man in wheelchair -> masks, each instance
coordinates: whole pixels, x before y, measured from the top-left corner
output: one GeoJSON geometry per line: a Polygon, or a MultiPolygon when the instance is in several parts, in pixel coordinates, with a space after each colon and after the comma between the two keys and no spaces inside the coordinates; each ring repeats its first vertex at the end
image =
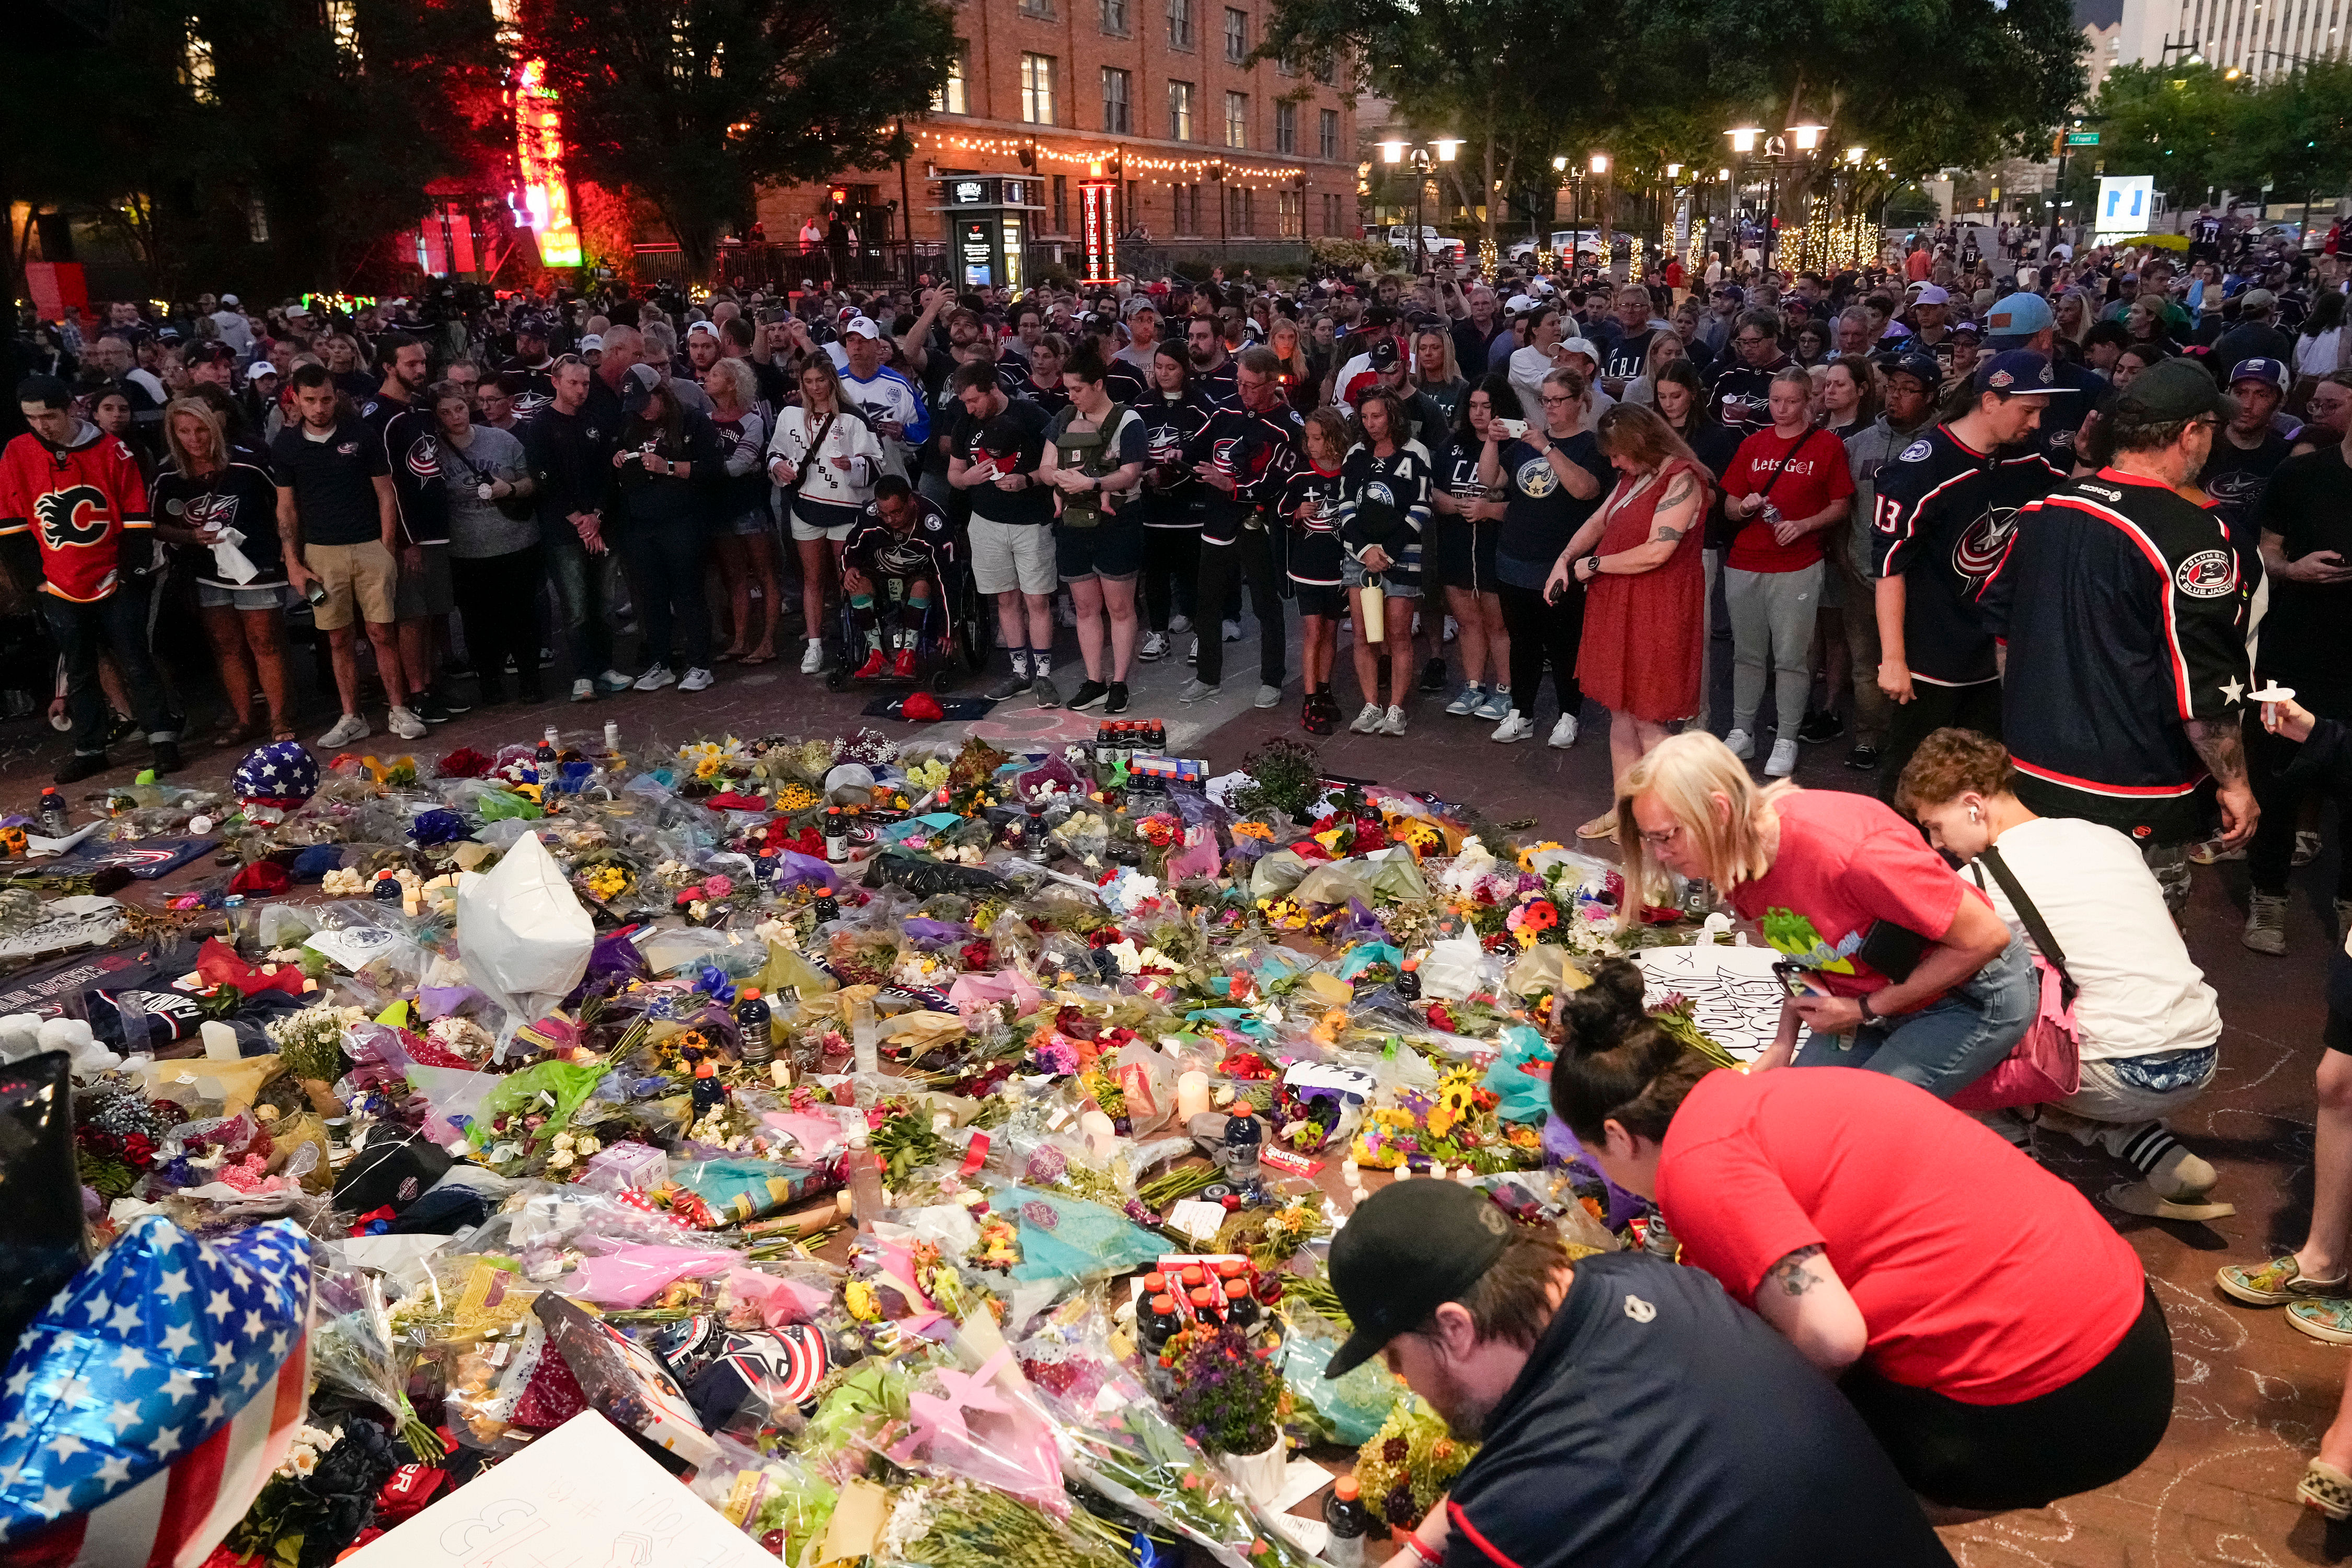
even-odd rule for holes
{"type": "MultiPolygon", "coordinates": [[[[956,531],[941,508],[914,491],[903,477],[884,474],[877,482],[875,495],[847,539],[842,558],[852,637],[862,638],[867,653],[852,679],[915,678],[917,655],[934,611],[946,615],[944,589],[961,554],[956,531]]],[[[943,641],[949,629],[943,622],[929,640],[943,641]]]]}

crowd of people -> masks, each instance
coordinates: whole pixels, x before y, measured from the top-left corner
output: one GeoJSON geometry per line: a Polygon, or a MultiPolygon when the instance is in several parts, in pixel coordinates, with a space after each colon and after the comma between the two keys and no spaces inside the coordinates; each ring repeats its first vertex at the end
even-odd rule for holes
{"type": "MultiPolygon", "coordinates": [[[[2248,949],[2288,951],[2287,874],[2321,852],[2320,801],[2352,792],[2352,689],[2326,630],[2352,596],[2352,353],[2338,258],[2104,249],[1994,262],[1927,235],[1864,269],[1786,276],[1745,255],[1614,276],[1537,272],[1128,281],[1112,288],[564,297],[246,308],[235,295],[35,324],[15,343],[17,433],[0,455],[0,547],[17,670],[49,665],[78,780],[137,735],[167,772],[206,681],[170,650],[200,632],[216,667],[224,747],[297,733],[299,637],[339,703],[326,749],[369,736],[375,688],[402,740],[477,705],[712,687],[726,671],[798,656],[803,678],[903,681],[990,648],[989,698],[1120,713],[1138,661],[1186,660],[1186,703],[1221,691],[1226,647],[1256,623],[1258,708],[1283,704],[1296,657],[1303,731],[1400,736],[1422,718],[1506,743],[1574,747],[1588,718],[1606,722],[1614,803],[1577,832],[1622,856],[1627,922],[1675,876],[1708,882],[1785,961],[1780,1036],[1751,1073],[1720,1073],[1649,1016],[1636,972],[1614,963],[1565,1004],[1553,1110],[1620,1187],[1653,1201],[1690,1271],[1517,1249],[1445,1216],[1451,1184],[1402,1183],[1365,1207],[1333,1250],[1333,1282],[1360,1326],[1342,1360],[1381,1354],[1459,1426],[1555,1459],[1589,1420],[1529,1368],[1615,1381],[1666,1450],[1782,1464],[1759,1412],[1852,1452],[1717,1536],[1717,1544],[1868,1518],[1867,1561],[1943,1561],[1898,1489],[1955,1511],[2028,1507],[2115,1480],[2151,1453],[2170,1414],[2170,1343],[2136,1256],[2085,1200],[2031,1161],[2037,1131],[2106,1150],[2135,1172],[2107,1201],[2160,1218],[2218,1218],[2218,1172],[2167,1125],[2217,1074],[2221,1014],[2178,929],[2194,863],[2249,860],[2248,949]],[[1875,792],[1796,788],[1800,747],[1838,742],[1875,792]]],[[[2223,1267],[2219,1288],[2330,1343],[2352,1339],[2352,858],[2337,890],[2309,1238],[2291,1255],[2223,1267]]],[[[1528,1563],[1567,1561],[1574,1543],[1488,1461],[1415,1548],[1433,1562],[1456,1523],[1528,1563]]],[[[2312,1506],[2352,1518],[2352,1402],[2302,1483],[2312,1506]]],[[[1680,1461],[1654,1480],[1708,1516],[1705,1477],[1680,1461]]]]}

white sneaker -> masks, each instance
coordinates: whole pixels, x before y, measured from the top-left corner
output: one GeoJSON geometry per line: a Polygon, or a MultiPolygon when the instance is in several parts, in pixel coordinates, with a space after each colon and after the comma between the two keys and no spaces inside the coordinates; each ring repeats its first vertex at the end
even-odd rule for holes
{"type": "Polygon", "coordinates": [[[1241,624],[1238,619],[1227,619],[1223,624],[1223,640],[1227,643],[1239,642],[1243,635],[1241,624]]]}
{"type": "Polygon", "coordinates": [[[1381,734],[1395,737],[1402,737],[1407,731],[1407,721],[1404,710],[1401,706],[1391,706],[1387,709],[1385,718],[1380,729],[1381,734]]]}
{"type": "Polygon", "coordinates": [[[372,728],[368,721],[361,714],[346,713],[320,739],[320,747],[331,749],[339,748],[372,734],[372,728]]]}
{"type": "Polygon", "coordinates": [[[811,639],[806,642],[803,657],[800,668],[801,673],[810,675],[821,673],[824,664],[824,647],[821,639],[811,639]]]}
{"type": "Polygon", "coordinates": [[[604,690],[615,693],[631,689],[635,679],[613,668],[609,668],[597,679],[604,690]]]}
{"type": "Polygon", "coordinates": [[[1192,624],[1190,617],[1181,613],[1171,615],[1169,629],[1170,636],[1180,636],[1192,630],[1192,624]]]}
{"type": "Polygon", "coordinates": [[[688,669],[677,682],[678,689],[683,692],[697,692],[706,689],[714,684],[715,678],[708,668],[696,667],[688,669]]]}
{"type": "Polygon", "coordinates": [[[1452,643],[1457,639],[1459,629],[1459,624],[1454,616],[1449,615],[1444,617],[1443,634],[1443,641],[1452,643]]]}
{"type": "Polygon", "coordinates": [[[1572,747],[1578,739],[1579,727],[1577,719],[1573,715],[1562,714],[1557,721],[1548,739],[1548,746],[1556,749],[1567,749],[1572,747]]]}
{"type": "Polygon", "coordinates": [[[1748,732],[1743,730],[1734,729],[1725,738],[1725,743],[1735,756],[1744,761],[1754,757],[1754,742],[1748,732]]]}
{"type": "Polygon", "coordinates": [[[594,682],[589,678],[582,677],[572,681],[571,690],[571,700],[576,702],[593,700],[596,694],[594,682]]]}
{"type": "Polygon", "coordinates": [[[1532,738],[1535,732],[1533,721],[1513,708],[1491,734],[1490,739],[1496,742],[1513,743],[1532,738]]]}
{"type": "Polygon", "coordinates": [[[677,678],[667,665],[656,664],[648,668],[634,683],[635,689],[641,691],[653,691],[676,684],[677,678]]]}
{"type": "Polygon", "coordinates": [[[1138,658],[1146,661],[1155,661],[1166,656],[1171,647],[1170,634],[1154,631],[1147,634],[1138,652],[1138,658]]]}
{"type": "Polygon", "coordinates": [[[1776,778],[1788,776],[1793,773],[1798,754],[1798,747],[1794,738],[1777,738],[1764,770],[1767,776],[1776,778]]]}
{"type": "Polygon", "coordinates": [[[1200,640],[1197,637],[1192,640],[1185,657],[1185,661],[1192,665],[1197,665],[1200,650],[1200,640]]]}
{"type": "Polygon", "coordinates": [[[1381,730],[1385,717],[1381,706],[1368,701],[1360,710],[1349,727],[1352,732],[1363,734],[1378,733],[1381,730]]]}
{"type": "Polygon", "coordinates": [[[428,733],[428,727],[421,717],[405,706],[394,706],[388,711],[388,729],[397,737],[407,740],[421,739],[428,733]]]}
{"type": "Polygon", "coordinates": [[[1259,710],[1268,710],[1279,706],[1283,695],[1281,687],[1262,682],[1257,690],[1254,705],[1259,710]]]}

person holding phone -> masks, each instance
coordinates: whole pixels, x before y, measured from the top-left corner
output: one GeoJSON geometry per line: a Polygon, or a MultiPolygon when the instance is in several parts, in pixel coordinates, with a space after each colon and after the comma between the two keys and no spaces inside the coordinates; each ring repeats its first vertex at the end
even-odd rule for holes
{"type": "Polygon", "coordinates": [[[1533,738],[1538,687],[1549,659],[1560,710],[1548,744],[1562,750],[1576,742],[1582,696],[1576,676],[1585,598],[1581,583],[1562,584],[1551,594],[1545,588],[1555,563],[1600,503],[1607,465],[1595,437],[1584,430],[1590,388],[1581,374],[1556,370],[1542,379],[1539,421],[1490,417],[1477,472],[1481,486],[1506,490],[1507,500],[1496,545],[1498,594],[1508,635],[1511,708],[1490,739],[1510,744],[1533,738]]]}
{"type": "Polygon", "coordinates": [[[1634,930],[1644,904],[1665,901],[1664,871],[1712,881],[1741,918],[1757,921],[1767,942],[1796,966],[1801,992],[1784,1003],[1777,1037],[1753,1068],[1832,1065],[1891,1074],[1948,1100],[1994,1067],[2017,1046],[2040,1007],[2040,983],[2023,938],[2011,933],[1983,894],[1930,849],[1913,825],[1874,798],[1843,792],[1805,790],[1782,780],[1759,789],[1741,761],[1716,737],[1696,731],[1667,738],[1625,768],[1615,792],[1626,889],[1620,923],[1634,930]]]}

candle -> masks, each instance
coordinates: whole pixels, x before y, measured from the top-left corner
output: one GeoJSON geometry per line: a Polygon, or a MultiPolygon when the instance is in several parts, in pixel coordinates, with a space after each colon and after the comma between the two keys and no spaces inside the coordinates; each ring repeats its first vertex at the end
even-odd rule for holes
{"type": "Polygon", "coordinates": [[[1205,1072],[1195,1070],[1181,1074],[1177,1086],[1177,1113],[1180,1123],[1189,1123],[1192,1118],[1207,1112],[1210,1109],[1210,1079],[1205,1072]]]}

